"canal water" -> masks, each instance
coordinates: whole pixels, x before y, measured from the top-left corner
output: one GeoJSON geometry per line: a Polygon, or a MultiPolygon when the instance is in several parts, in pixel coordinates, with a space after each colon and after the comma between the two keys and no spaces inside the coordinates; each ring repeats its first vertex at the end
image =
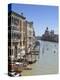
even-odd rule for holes
{"type": "Polygon", "coordinates": [[[33,70],[23,70],[22,75],[25,76],[39,75],[53,74],[59,73],[58,72],[58,43],[45,41],[39,41],[40,43],[40,51],[38,59],[37,57],[37,62],[31,65],[32,69],[33,70]]]}

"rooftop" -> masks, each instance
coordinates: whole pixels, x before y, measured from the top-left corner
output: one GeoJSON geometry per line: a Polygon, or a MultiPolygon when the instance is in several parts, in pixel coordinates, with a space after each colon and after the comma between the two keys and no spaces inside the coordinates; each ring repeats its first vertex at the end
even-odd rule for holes
{"type": "Polygon", "coordinates": [[[23,16],[23,13],[19,14],[13,11],[9,11],[8,14],[9,15],[13,14],[24,19],[25,19],[27,18],[23,16]]]}

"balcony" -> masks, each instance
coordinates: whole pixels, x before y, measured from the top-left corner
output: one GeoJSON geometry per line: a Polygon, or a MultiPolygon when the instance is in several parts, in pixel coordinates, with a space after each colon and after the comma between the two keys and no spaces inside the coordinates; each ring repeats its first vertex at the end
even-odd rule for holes
{"type": "Polygon", "coordinates": [[[20,39],[11,39],[11,42],[17,43],[20,42],[20,39]]]}

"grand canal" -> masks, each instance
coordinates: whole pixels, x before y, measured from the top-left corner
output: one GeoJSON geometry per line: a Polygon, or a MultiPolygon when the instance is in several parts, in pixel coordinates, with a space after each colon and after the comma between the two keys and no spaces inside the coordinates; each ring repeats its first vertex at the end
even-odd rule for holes
{"type": "Polygon", "coordinates": [[[58,73],[58,43],[45,41],[39,41],[40,43],[40,51],[38,59],[37,57],[37,62],[29,66],[33,67],[32,68],[32,70],[24,70],[22,71],[22,75],[25,76],[38,75],[50,74],[54,74],[58,73]]]}

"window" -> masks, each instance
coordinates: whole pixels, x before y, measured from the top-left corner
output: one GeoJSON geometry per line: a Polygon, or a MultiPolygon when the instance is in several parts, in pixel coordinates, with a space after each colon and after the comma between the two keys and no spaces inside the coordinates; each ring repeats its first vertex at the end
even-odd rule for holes
{"type": "Polygon", "coordinates": [[[20,48],[18,48],[17,53],[20,53],[20,48]]]}
{"type": "Polygon", "coordinates": [[[11,34],[11,38],[14,39],[20,39],[21,36],[20,33],[12,32],[11,34]]]}
{"type": "Polygon", "coordinates": [[[16,28],[15,26],[11,26],[12,31],[13,30],[14,30],[18,31],[16,30],[20,31],[19,30],[16,25],[16,28]]]}
{"type": "Polygon", "coordinates": [[[17,25],[19,24],[19,19],[16,18],[12,16],[11,19],[12,24],[17,25]]]}
{"type": "Polygon", "coordinates": [[[29,31],[29,35],[33,34],[31,33],[33,32],[29,31]]]}
{"type": "Polygon", "coordinates": [[[22,46],[22,42],[20,40],[20,46],[22,46]]]}
{"type": "Polygon", "coordinates": [[[22,29],[22,21],[20,19],[20,32],[22,29]]]}

